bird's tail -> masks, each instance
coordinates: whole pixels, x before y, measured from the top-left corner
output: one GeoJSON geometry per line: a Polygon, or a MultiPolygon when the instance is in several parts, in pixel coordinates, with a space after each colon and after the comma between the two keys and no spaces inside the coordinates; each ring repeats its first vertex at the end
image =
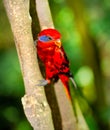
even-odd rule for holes
{"type": "Polygon", "coordinates": [[[77,87],[76,83],[73,78],[74,77],[69,77],[69,78],[73,84],[76,89],[77,87]]]}
{"type": "Polygon", "coordinates": [[[59,75],[59,77],[61,80],[64,86],[65,90],[66,93],[68,98],[71,99],[69,86],[69,77],[68,77],[65,75],[59,75]]]}
{"type": "Polygon", "coordinates": [[[73,78],[71,77],[69,77],[65,75],[59,75],[59,77],[64,85],[65,90],[68,98],[71,99],[70,90],[69,85],[69,81],[70,79],[75,88],[77,88],[77,86],[73,78]]]}

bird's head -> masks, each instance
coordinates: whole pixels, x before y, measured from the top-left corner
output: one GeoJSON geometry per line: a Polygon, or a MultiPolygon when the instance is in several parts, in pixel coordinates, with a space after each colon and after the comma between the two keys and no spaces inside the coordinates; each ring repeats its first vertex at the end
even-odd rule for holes
{"type": "Polygon", "coordinates": [[[40,40],[40,42],[45,43],[49,43],[52,44],[50,43],[54,44],[60,48],[61,46],[61,40],[60,42],[61,34],[55,29],[45,29],[41,31],[38,35],[38,43],[40,40]]]}

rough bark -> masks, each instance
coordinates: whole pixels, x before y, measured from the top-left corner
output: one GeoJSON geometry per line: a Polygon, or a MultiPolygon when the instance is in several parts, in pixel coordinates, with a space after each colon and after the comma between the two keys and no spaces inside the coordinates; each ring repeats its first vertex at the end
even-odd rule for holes
{"type": "Polygon", "coordinates": [[[4,4],[8,15],[11,26],[15,41],[16,48],[17,50],[21,68],[22,73],[24,81],[25,87],[25,92],[26,90],[24,97],[22,98],[23,108],[24,106],[24,111],[29,121],[34,129],[35,130],[54,130],[52,121],[51,112],[49,106],[46,99],[43,87],[37,87],[36,84],[38,84],[37,81],[42,78],[37,62],[36,53],[32,37],[31,26],[31,18],[29,12],[29,0],[4,0],[4,4]]]}

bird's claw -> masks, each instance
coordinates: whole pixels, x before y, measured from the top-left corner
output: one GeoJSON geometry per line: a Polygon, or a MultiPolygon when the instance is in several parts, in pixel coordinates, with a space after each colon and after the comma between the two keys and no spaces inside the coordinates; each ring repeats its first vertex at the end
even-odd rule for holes
{"type": "Polygon", "coordinates": [[[48,84],[48,80],[42,79],[43,80],[38,80],[39,84],[35,85],[38,86],[44,86],[48,84]]]}

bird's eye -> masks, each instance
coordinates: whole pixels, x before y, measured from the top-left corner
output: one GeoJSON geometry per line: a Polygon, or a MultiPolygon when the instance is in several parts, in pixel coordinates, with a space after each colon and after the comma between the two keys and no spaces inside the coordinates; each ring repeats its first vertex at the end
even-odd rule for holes
{"type": "Polygon", "coordinates": [[[53,39],[51,37],[44,35],[42,36],[40,36],[39,39],[40,41],[45,42],[51,41],[53,39]]]}

